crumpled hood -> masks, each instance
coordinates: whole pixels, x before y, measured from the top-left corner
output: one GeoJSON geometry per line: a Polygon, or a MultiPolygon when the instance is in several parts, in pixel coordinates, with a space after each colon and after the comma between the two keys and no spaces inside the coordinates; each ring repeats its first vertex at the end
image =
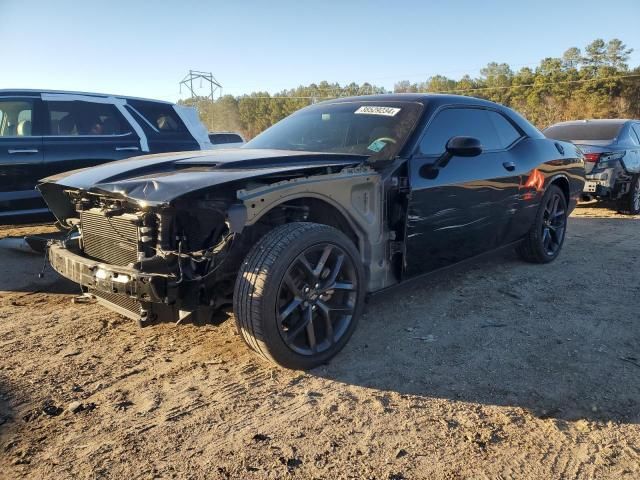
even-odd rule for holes
{"type": "Polygon", "coordinates": [[[52,210],[56,213],[48,197],[54,195],[51,192],[60,190],[59,186],[97,193],[115,194],[150,206],[168,203],[181,196],[195,191],[239,180],[248,179],[288,172],[304,171],[310,169],[329,166],[349,166],[358,164],[365,160],[366,156],[325,153],[254,149],[220,149],[222,150],[167,153],[135,157],[98,166],[68,172],[45,178],[38,187],[52,210]]]}

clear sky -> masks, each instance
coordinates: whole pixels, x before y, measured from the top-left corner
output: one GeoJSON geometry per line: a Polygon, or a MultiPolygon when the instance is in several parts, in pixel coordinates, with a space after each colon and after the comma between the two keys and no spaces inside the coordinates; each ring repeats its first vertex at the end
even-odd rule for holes
{"type": "Polygon", "coordinates": [[[570,46],[582,47],[599,36],[606,40],[616,37],[635,49],[630,64],[634,67],[640,64],[640,0],[595,1],[591,0],[484,0],[427,1],[407,0],[240,1],[140,0],[0,0],[0,88],[44,88],[91,91],[173,100],[180,98],[178,83],[190,69],[212,71],[224,88],[222,92],[237,95],[259,90],[273,92],[323,80],[343,83],[368,81],[392,89],[394,82],[404,79],[418,82],[438,73],[457,78],[466,73],[477,75],[479,68],[491,61],[506,62],[516,69],[526,65],[534,67],[542,57],[559,56],[570,46]]]}

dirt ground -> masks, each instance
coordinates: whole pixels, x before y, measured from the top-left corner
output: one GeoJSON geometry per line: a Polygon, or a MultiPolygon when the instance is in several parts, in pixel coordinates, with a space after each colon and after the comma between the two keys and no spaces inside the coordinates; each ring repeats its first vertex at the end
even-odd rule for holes
{"type": "MultiPolygon", "coordinates": [[[[640,479],[640,217],[624,217],[599,206],[586,206],[573,212],[563,253],[554,264],[543,266],[521,263],[509,249],[372,299],[348,347],[328,365],[306,373],[275,368],[251,354],[235,331],[233,320],[204,327],[166,324],[140,330],[134,323],[96,305],[72,305],[77,288],[51,272],[37,280],[41,257],[0,250],[0,478],[194,478],[409,479],[420,478],[583,478],[640,479]]],[[[0,236],[50,231],[50,227],[3,228],[0,236]]]]}

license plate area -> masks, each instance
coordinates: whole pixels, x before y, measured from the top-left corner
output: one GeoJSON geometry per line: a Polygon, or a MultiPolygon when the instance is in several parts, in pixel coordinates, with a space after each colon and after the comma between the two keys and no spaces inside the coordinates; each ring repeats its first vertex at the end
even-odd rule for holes
{"type": "Polygon", "coordinates": [[[584,188],[584,192],[591,193],[595,193],[597,188],[598,183],[596,182],[591,181],[587,181],[585,184],[584,188]]]}

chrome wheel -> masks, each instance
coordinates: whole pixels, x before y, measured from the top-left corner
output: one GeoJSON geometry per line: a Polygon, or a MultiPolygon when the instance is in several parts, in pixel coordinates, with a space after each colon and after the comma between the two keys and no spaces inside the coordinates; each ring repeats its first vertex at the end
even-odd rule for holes
{"type": "Polygon", "coordinates": [[[632,192],[633,198],[632,196],[633,208],[634,212],[636,212],[640,211],[640,177],[638,177],[635,184],[635,187],[632,192]]]}
{"type": "Polygon", "coordinates": [[[561,197],[561,193],[553,193],[547,200],[545,204],[542,219],[542,243],[545,254],[549,256],[554,256],[561,248],[565,234],[567,218],[566,211],[561,197]]]}
{"type": "Polygon", "coordinates": [[[276,306],[276,315],[279,331],[286,345],[296,353],[307,356],[315,355],[331,348],[343,337],[352,321],[358,298],[357,274],[353,262],[343,249],[334,244],[322,243],[308,248],[291,262],[280,285],[276,306]]]}

